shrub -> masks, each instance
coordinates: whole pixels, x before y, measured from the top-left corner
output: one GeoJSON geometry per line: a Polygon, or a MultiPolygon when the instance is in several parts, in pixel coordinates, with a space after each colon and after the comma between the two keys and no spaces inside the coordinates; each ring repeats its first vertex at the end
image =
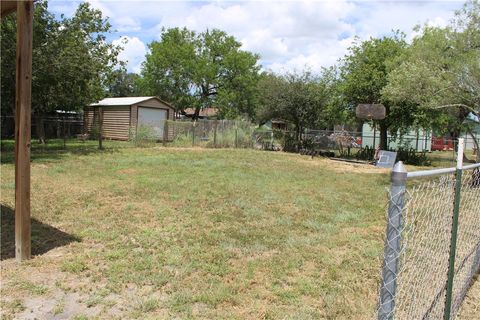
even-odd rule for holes
{"type": "Polygon", "coordinates": [[[90,134],[89,136],[91,140],[97,140],[99,137],[100,132],[100,128],[99,124],[93,124],[90,130],[90,134]]]}
{"type": "Polygon", "coordinates": [[[418,152],[413,148],[403,148],[401,147],[396,150],[397,154],[397,161],[402,161],[406,164],[421,166],[430,166],[431,162],[428,158],[426,154],[426,152],[418,152]]]}
{"type": "Polygon", "coordinates": [[[129,141],[133,143],[135,146],[140,147],[146,147],[154,145],[158,138],[155,133],[154,129],[150,126],[140,125],[142,126],[138,126],[136,130],[134,129],[130,129],[129,134],[129,141]]]}
{"type": "MultiPolygon", "coordinates": [[[[397,157],[396,161],[402,161],[406,164],[421,166],[430,166],[431,162],[428,158],[426,152],[418,152],[413,148],[408,148],[400,147],[397,149],[388,149],[388,151],[397,152],[397,157]]],[[[357,160],[373,160],[376,150],[372,147],[367,146],[362,148],[357,152],[356,157],[357,160]]]]}
{"type": "Polygon", "coordinates": [[[372,147],[367,146],[365,147],[360,149],[356,154],[355,158],[358,160],[373,160],[375,153],[375,149],[372,147]]]}

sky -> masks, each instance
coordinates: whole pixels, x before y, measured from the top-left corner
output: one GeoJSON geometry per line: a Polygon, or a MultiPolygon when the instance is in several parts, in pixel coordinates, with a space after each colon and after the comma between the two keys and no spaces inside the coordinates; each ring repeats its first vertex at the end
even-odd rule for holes
{"type": "MultiPolygon", "coordinates": [[[[114,32],[108,35],[108,41],[122,45],[124,49],[119,58],[127,62],[127,71],[139,73],[150,42],[159,40],[162,28],[185,27],[199,32],[215,28],[223,30],[232,35],[243,44],[241,48],[261,55],[260,63],[263,69],[281,73],[300,71],[307,68],[315,72],[335,64],[337,60],[347,53],[356,36],[361,40],[388,35],[395,29],[405,32],[409,41],[417,34],[412,29],[416,25],[446,26],[453,17],[454,11],[462,7],[464,1],[360,1],[338,0],[308,1],[180,1],[89,0],[92,6],[101,10],[113,26],[114,32]]],[[[80,1],[69,1],[49,0],[49,9],[56,15],[64,14],[69,17],[73,14],[80,1]]]]}

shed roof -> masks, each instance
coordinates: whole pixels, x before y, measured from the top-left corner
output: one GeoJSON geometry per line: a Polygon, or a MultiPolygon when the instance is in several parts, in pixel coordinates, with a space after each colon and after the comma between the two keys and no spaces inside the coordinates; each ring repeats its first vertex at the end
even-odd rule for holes
{"type": "Polygon", "coordinates": [[[167,104],[167,105],[171,106],[170,104],[162,100],[155,96],[146,96],[142,97],[128,97],[110,98],[106,98],[96,103],[93,103],[88,106],[124,106],[136,104],[152,99],[156,99],[163,103],[167,104]]]}

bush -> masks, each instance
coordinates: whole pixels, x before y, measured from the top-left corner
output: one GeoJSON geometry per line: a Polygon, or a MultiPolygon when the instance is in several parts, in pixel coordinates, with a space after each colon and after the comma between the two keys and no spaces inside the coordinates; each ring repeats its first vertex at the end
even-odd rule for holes
{"type": "MultiPolygon", "coordinates": [[[[397,152],[397,157],[396,161],[402,161],[406,164],[421,166],[430,166],[431,162],[428,158],[426,152],[418,152],[413,148],[408,148],[400,147],[397,149],[388,149],[388,151],[397,152]]],[[[357,160],[373,160],[376,150],[372,147],[367,146],[362,148],[357,152],[356,157],[357,160]]]]}
{"type": "Polygon", "coordinates": [[[136,130],[134,129],[130,129],[129,134],[129,141],[133,143],[135,146],[140,147],[144,147],[153,146],[158,139],[153,128],[149,126],[147,126],[141,125],[143,126],[138,126],[136,130]]]}
{"type": "Polygon", "coordinates": [[[421,166],[430,166],[431,162],[428,158],[426,154],[426,152],[418,152],[413,148],[403,148],[401,147],[396,150],[397,154],[397,161],[402,161],[406,164],[421,166]]]}
{"type": "Polygon", "coordinates": [[[375,153],[375,149],[372,147],[367,146],[363,148],[362,148],[356,153],[355,158],[358,160],[373,160],[375,153]]]}
{"type": "Polygon", "coordinates": [[[97,124],[93,124],[90,130],[90,134],[89,136],[91,140],[97,140],[99,138],[100,132],[100,126],[97,124]]]}

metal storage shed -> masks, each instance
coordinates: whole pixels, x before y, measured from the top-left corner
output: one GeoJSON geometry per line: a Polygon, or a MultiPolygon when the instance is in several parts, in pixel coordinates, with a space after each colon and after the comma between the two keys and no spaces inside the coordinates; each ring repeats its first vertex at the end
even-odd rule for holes
{"type": "Polygon", "coordinates": [[[172,105],[154,96],[148,97],[133,97],[107,98],[90,105],[85,108],[84,117],[85,126],[87,133],[91,133],[94,126],[101,124],[103,138],[118,140],[128,140],[131,135],[136,133],[139,126],[147,126],[151,128],[159,140],[163,140],[170,141],[173,137],[173,128],[169,128],[165,120],[174,120],[174,109],[172,105]]]}

